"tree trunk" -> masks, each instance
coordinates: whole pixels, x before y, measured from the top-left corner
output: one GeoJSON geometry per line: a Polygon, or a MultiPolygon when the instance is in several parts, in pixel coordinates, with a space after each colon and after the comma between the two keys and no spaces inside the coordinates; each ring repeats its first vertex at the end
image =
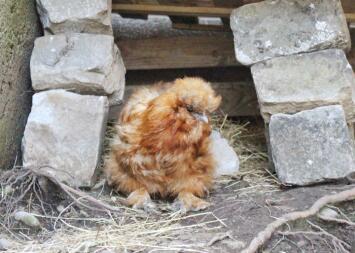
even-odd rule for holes
{"type": "Polygon", "coordinates": [[[0,0],[0,96],[0,169],[5,169],[11,167],[18,156],[18,161],[21,160],[19,156],[20,146],[25,124],[30,110],[32,90],[31,87],[29,63],[35,37],[40,35],[40,26],[36,12],[34,0],[0,0]]]}

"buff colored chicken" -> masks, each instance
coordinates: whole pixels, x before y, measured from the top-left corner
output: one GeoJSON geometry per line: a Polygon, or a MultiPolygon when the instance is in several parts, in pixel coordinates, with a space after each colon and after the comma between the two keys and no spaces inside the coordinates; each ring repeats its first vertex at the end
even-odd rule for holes
{"type": "Polygon", "coordinates": [[[116,190],[127,194],[126,204],[135,208],[148,210],[155,206],[151,199],[151,195],[159,196],[163,198],[170,197],[177,197],[174,204],[183,212],[201,210],[208,207],[209,203],[202,199],[208,192],[212,185],[215,165],[210,148],[210,139],[211,127],[208,122],[208,115],[219,107],[222,98],[216,95],[209,83],[199,78],[186,78],[178,79],[171,83],[161,83],[149,88],[143,88],[135,92],[127,102],[121,113],[119,120],[116,126],[117,134],[112,143],[110,153],[106,160],[105,169],[109,184],[114,186],[116,190]]]}

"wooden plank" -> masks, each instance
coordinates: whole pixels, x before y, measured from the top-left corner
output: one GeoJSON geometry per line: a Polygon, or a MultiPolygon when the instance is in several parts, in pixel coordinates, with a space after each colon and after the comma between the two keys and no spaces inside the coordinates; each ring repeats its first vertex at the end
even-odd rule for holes
{"type": "MultiPolygon", "coordinates": [[[[265,0],[213,0],[214,4],[213,6],[224,7],[231,7],[236,8],[246,4],[249,4],[263,1],[265,0]]],[[[341,0],[343,8],[346,13],[351,13],[355,12],[355,5],[354,0],[341,0]]],[[[190,0],[192,1],[188,1],[192,4],[196,1],[194,0],[190,0]]]]}
{"type": "Polygon", "coordinates": [[[174,23],[191,25],[193,24],[195,25],[199,23],[198,17],[194,17],[180,16],[169,16],[170,20],[174,23]]]}
{"type": "Polygon", "coordinates": [[[184,6],[191,6],[208,7],[214,7],[213,0],[175,0],[158,0],[159,4],[163,5],[167,5],[184,6]]]}
{"type": "MultiPolygon", "coordinates": [[[[227,114],[232,117],[249,116],[255,116],[259,115],[257,96],[252,82],[213,82],[212,85],[218,94],[222,96],[222,103],[220,108],[222,112],[227,114]]],[[[141,87],[149,87],[149,85],[127,85],[125,89],[124,101],[126,101],[135,90],[141,87]]],[[[122,105],[118,106],[114,106],[110,108],[109,119],[117,119],[120,111],[122,109],[122,105]]]]}
{"type": "Polygon", "coordinates": [[[352,65],[354,71],[355,69],[355,24],[351,24],[350,26],[351,30],[350,28],[350,33],[352,40],[352,47],[351,51],[347,54],[347,58],[348,58],[350,64],[352,65]]]}
{"type": "MultiPolygon", "coordinates": [[[[220,7],[230,9],[236,8],[246,4],[248,4],[263,1],[261,0],[170,0],[113,0],[113,7],[117,4],[130,4],[155,5],[185,7],[220,7]]],[[[345,13],[355,13],[355,5],[354,0],[341,0],[343,8],[345,13]]],[[[121,6],[116,6],[114,11],[118,11],[116,8],[121,6]]],[[[140,9],[139,11],[145,11],[140,9]]],[[[131,9],[128,11],[132,11],[131,9]]]]}
{"type": "MultiPolygon", "coordinates": [[[[216,17],[229,18],[233,8],[217,7],[196,7],[176,6],[164,5],[142,4],[112,4],[112,11],[125,14],[152,14],[174,16],[193,16],[216,17]]],[[[354,17],[355,13],[346,13],[348,21],[354,21],[354,17]]]]}
{"type": "Polygon", "coordinates": [[[355,13],[355,1],[353,0],[341,0],[343,8],[345,13],[355,13]]]}
{"type": "MultiPolygon", "coordinates": [[[[135,70],[127,71],[126,78],[126,86],[124,98],[124,101],[126,101],[134,89],[139,87],[153,84],[162,81],[170,82],[177,78],[181,78],[187,76],[199,76],[212,83],[218,93],[222,95],[223,99],[222,110],[232,116],[249,116],[258,115],[259,111],[256,100],[257,100],[250,69],[241,65],[236,67],[201,68],[185,69],[175,69],[153,70],[135,70]]],[[[110,108],[110,117],[116,118],[120,109],[120,106],[115,106],[110,108]]]]}
{"type": "Polygon", "coordinates": [[[351,22],[355,22],[355,13],[349,13],[344,15],[346,15],[347,22],[348,20],[349,24],[351,22]]]}
{"type": "MultiPolygon", "coordinates": [[[[167,69],[186,68],[207,67],[230,66],[236,66],[240,65],[236,62],[233,45],[233,40],[231,36],[227,37],[195,36],[187,37],[157,38],[137,40],[123,40],[117,42],[122,54],[125,65],[128,70],[151,69],[167,69]]],[[[353,35],[353,48],[348,57],[351,64],[355,70],[355,39],[353,35]]]]}
{"type": "Polygon", "coordinates": [[[221,7],[228,7],[237,8],[246,4],[257,3],[255,2],[259,2],[262,0],[230,0],[232,1],[224,0],[213,0],[214,4],[214,6],[221,7]]]}
{"type": "MultiPolygon", "coordinates": [[[[154,0],[155,2],[154,4],[168,5],[181,6],[192,6],[209,7],[213,7],[214,5],[213,0],[154,0]]],[[[112,3],[124,4],[128,3],[133,4],[152,4],[152,1],[150,0],[112,0],[112,3]]]]}
{"type": "Polygon", "coordinates": [[[232,9],[231,8],[213,7],[194,7],[176,6],[164,5],[134,4],[112,4],[112,11],[120,13],[131,13],[148,14],[152,14],[174,16],[195,16],[216,17],[229,17],[232,9]]]}
{"type": "Polygon", "coordinates": [[[112,3],[116,3],[129,4],[152,4],[159,5],[159,1],[157,0],[112,0],[112,3]]]}
{"type": "Polygon", "coordinates": [[[208,67],[227,66],[233,66],[238,65],[235,59],[233,39],[232,33],[227,36],[221,36],[217,37],[209,36],[188,36],[161,38],[153,38],[138,40],[123,40],[117,42],[119,48],[120,48],[125,65],[128,70],[147,69],[159,69],[182,68],[208,67]]]}
{"type": "Polygon", "coordinates": [[[261,0],[155,0],[153,4],[151,0],[112,0],[112,3],[123,4],[129,3],[130,4],[151,4],[181,6],[192,7],[196,6],[201,7],[231,7],[235,8],[243,5],[263,1],[261,0]]]}
{"type": "Polygon", "coordinates": [[[257,97],[253,82],[248,83],[238,82],[221,82],[217,83],[211,83],[216,92],[222,96],[221,110],[225,113],[232,117],[249,116],[254,116],[259,115],[259,109],[257,97]]]}
{"type": "Polygon", "coordinates": [[[185,30],[190,30],[207,31],[230,31],[230,27],[223,25],[209,25],[195,24],[177,23],[173,23],[172,26],[172,28],[176,29],[185,30]]]}
{"type": "MultiPolygon", "coordinates": [[[[122,54],[125,65],[128,70],[151,69],[170,69],[187,68],[208,67],[231,66],[239,66],[235,59],[233,40],[232,34],[229,35],[216,37],[212,36],[200,36],[202,35],[161,38],[153,38],[134,40],[122,40],[117,42],[122,54]]],[[[352,37],[352,50],[348,57],[351,64],[355,70],[355,29],[351,29],[352,37]]]]}

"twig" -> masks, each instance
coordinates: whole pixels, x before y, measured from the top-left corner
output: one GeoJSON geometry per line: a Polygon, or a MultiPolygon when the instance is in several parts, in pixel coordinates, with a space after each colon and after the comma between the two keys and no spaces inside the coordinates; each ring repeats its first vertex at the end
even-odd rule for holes
{"type": "Polygon", "coordinates": [[[228,231],[228,232],[215,235],[207,244],[208,248],[209,247],[216,243],[217,242],[221,241],[225,239],[229,238],[231,239],[232,237],[230,231],[228,231]]]}
{"type": "MultiPolygon", "coordinates": [[[[74,201],[71,203],[60,211],[60,212],[56,218],[53,224],[53,229],[56,230],[56,225],[59,219],[61,219],[62,214],[66,211],[77,202],[74,201]]],[[[79,202],[79,199],[78,200],[79,202]]]]}
{"type": "Polygon", "coordinates": [[[348,225],[349,226],[355,226],[355,222],[350,221],[343,219],[335,218],[327,217],[323,215],[317,215],[317,217],[325,221],[335,222],[348,225]]]}
{"type": "MultiPolygon", "coordinates": [[[[109,211],[114,212],[120,212],[122,211],[122,207],[117,207],[110,205],[95,198],[79,190],[77,190],[73,188],[55,180],[57,185],[64,191],[68,193],[73,193],[89,202],[95,206],[99,207],[100,208],[96,210],[106,211],[105,212],[109,211]]],[[[85,206],[89,209],[92,209],[92,207],[85,206]]],[[[82,204],[79,200],[78,203],[82,205],[83,203],[82,204]]],[[[76,200],[75,197],[74,200],[76,200]]]]}
{"type": "Polygon", "coordinates": [[[334,242],[337,242],[344,252],[350,252],[344,248],[344,246],[349,249],[351,249],[351,245],[350,245],[327,231],[319,226],[307,220],[307,223],[313,227],[317,229],[324,234],[329,237],[333,239],[334,242]]]}
{"type": "MultiPolygon", "coordinates": [[[[345,243],[347,248],[349,245],[345,242],[343,241],[331,234],[322,229],[320,232],[312,231],[280,231],[276,233],[283,236],[293,236],[300,235],[306,237],[304,238],[308,238],[305,236],[308,235],[317,236],[321,238],[322,235],[329,237],[332,239],[333,239],[333,244],[336,243],[340,244],[345,243]],[[335,238],[337,239],[334,239],[335,238]]],[[[325,239],[324,241],[330,249],[331,247],[327,242],[325,239]]],[[[312,240],[308,239],[307,239],[311,244],[312,242],[312,240]]],[[[348,252],[348,250],[344,249],[343,250],[343,251],[348,252]]],[[[335,245],[332,246],[336,247],[335,245]]]]}
{"type": "Polygon", "coordinates": [[[223,119],[223,121],[219,129],[219,132],[221,132],[225,124],[228,117],[228,115],[225,115],[223,119]]]}
{"type": "Polygon", "coordinates": [[[270,250],[271,253],[280,243],[284,241],[285,237],[284,236],[278,240],[275,244],[274,246],[273,244],[273,246],[270,250]]]}
{"type": "Polygon", "coordinates": [[[324,196],[319,199],[308,209],[304,211],[300,211],[289,213],[284,215],[278,219],[271,223],[253,239],[247,248],[242,251],[242,253],[255,253],[264,243],[270,239],[273,233],[281,226],[288,222],[294,221],[298,219],[305,218],[312,216],[318,213],[321,208],[328,204],[336,203],[355,199],[355,186],[354,188],[337,193],[332,195],[328,195],[324,196]]]}
{"type": "Polygon", "coordinates": [[[338,207],[330,205],[327,205],[328,208],[335,209],[345,220],[350,221],[351,221],[349,217],[338,207]]]}
{"type": "Polygon", "coordinates": [[[40,186],[38,186],[38,190],[37,192],[36,185],[34,185],[33,190],[37,198],[37,199],[40,203],[41,208],[43,213],[46,215],[47,215],[46,208],[45,210],[44,204],[46,204],[49,206],[51,206],[47,204],[48,203],[44,203],[42,195],[42,192],[40,186]]]}
{"type": "MultiPolygon", "coordinates": [[[[39,176],[43,176],[47,178],[61,188],[67,195],[73,199],[73,201],[82,206],[90,210],[96,211],[109,212],[120,212],[122,211],[122,207],[116,207],[103,202],[78,189],[75,189],[59,181],[55,178],[47,173],[40,169],[44,168],[44,166],[37,171],[31,170],[33,174],[39,176]],[[90,204],[90,206],[82,202],[81,199],[83,199],[90,204]]],[[[45,167],[50,167],[51,169],[50,165],[45,167]]]]}

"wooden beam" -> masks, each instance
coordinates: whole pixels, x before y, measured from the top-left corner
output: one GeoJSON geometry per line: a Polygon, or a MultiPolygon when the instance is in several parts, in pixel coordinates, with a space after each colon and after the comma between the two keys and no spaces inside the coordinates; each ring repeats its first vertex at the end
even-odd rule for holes
{"type": "Polygon", "coordinates": [[[214,6],[221,7],[226,7],[237,8],[244,5],[248,4],[255,3],[262,1],[264,0],[261,0],[227,0],[213,0],[214,6]]]}
{"type": "MultiPolygon", "coordinates": [[[[203,67],[239,66],[235,58],[233,40],[232,36],[223,37],[201,36],[184,36],[182,37],[154,38],[135,40],[124,40],[116,42],[121,52],[125,65],[128,70],[161,69],[192,68],[203,67]]],[[[355,70],[355,40],[353,35],[352,43],[353,47],[351,52],[348,56],[350,62],[355,70]]]]}
{"type": "MultiPolygon", "coordinates": [[[[355,13],[349,13],[344,15],[346,15],[346,18],[349,23],[351,22],[355,22],[355,13]]],[[[355,3],[354,4],[355,6],[355,3]]]]}
{"type": "MultiPolygon", "coordinates": [[[[212,7],[216,5],[214,5],[214,0],[158,0],[159,4],[164,5],[190,6],[208,7],[212,7]]],[[[144,1],[146,0],[142,0],[144,1]]],[[[232,0],[234,1],[236,0],[232,0]]]]}
{"type": "Polygon", "coordinates": [[[112,0],[113,5],[114,4],[146,4],[167,5],[180,6],[193,7],[197,7],[195,6],[202,7],[231,7],[235,8],[243,5],[262,1],[264,0],[112,0]]]}
{"type": "MultiPolygon", "coordinates": [[[[172,3],[165,1],[163,5],[156,1],[149,2],[143,1],[144,4],[127,4],[127,0],[114,0],[112,6],[112,11],[120,13],[124,13],[153,14],[173,16],[197,16],[216,17],[229,18],[230,14],[234,8],[240,7],[242,5],[251,3],[258,2],[258,0],[223,1],[218,1],[216,4],[207,2],[189,1],[169,1],[172,3]]],[[[346,14],[349,21],[354,21],[355,7],[354,0],[342,0],[343,9],[346,14]]]]}
{"type": "Polygon", "coordinates": [[[345,13],[355,13],[355,4],[354,0],[341,0],[342,4],[342,6],[344,10],[345,13]]]}
{"type": "MultiPolygon", "coordinates": [[[[256,92],[252,82],[215,82],[211,84],[218,94],[222,96],[222,103],[220,109],[225,113],[232,117],[249,116],[256,116],[260,114],[259,112],[256,92]]],[[[138,88],[145,87],[149,87],[149,85],[126,85],[125,89],[124,100],[125,102],[129,98],[132,93],[138,88]]],[[[111,107],[109,113],[109,119],[113,120],[118,118],[119,113],[123,105],[111,107]]]]}
{"type": "Polygon", "coordinates": [[[174,16],[195,16],[216,17],[229,17],[232,9],[231,8],[215,7],[195,7],[175,6],[165,5],[133,4],[112,4],[112,11],[120,13],[131,13],[148,14],[152,14],[174,16]]]}
{"type": "Polygon", "coordinates": [[[350,33],[352,41],[352,48],[348,54],[347,53],[347,57],[348,59],[350,64],[352,65],[354,71],[355,69],[355,23],[354,25],[350,25],[350,33]]]}
{"type": "MultiPolygon", "coordinates": [[[[120,48],[125,65],[128,70],[161,69],[197,68],[210,67],[237,66],[239,65],[235,59],[233,37],[231,33],[227,35],[218,37],[202,35],[174,37],[153,38],[134,40],[122,40],[117,42],[119,48],[120,48]]],[[[355,29],[351,29],[352,39],[352,50],[347,57],[355,70],[355,29]]]]}
{"type": "MultiPolygon", "coordinates": [[[[207,7],[211,7],[215,6],[214,1],[216,0],[154,0],[154,4],[161,5],[165,5],[184,6],[194,6],[207,7]]],[[[152,0],[112,0],[112,3],[123,4],[129,3],[132,4],[152,4],[152,0]]],[[[235,2],[235,0],[232,1],[235,2]]],[[[239,1],[241,0],[236,0],[239,1]]]]}
{"type": "Polygon", "coordinates": [[[213,25],[199,24],[195,24],[177,23],[172,23],[172,28],[177,29],[184,30],[188,30],[207,31],[222,31],[227,32],[231,30],[229,26],[219,25],[213,25]]]}
{"type": "Polygon", "coordinates": [[[137,40],[123,40],[117,42],[119,48],[120,48],[125,65],[128,70],[149,69],[161,69],[184,68],[230,66],[239,65],[235,59],[233,37],[231,33],[227,36],[221,36],[217,37],[211,36],[188,36],[161,38],[153,38],[137,40]]]}

